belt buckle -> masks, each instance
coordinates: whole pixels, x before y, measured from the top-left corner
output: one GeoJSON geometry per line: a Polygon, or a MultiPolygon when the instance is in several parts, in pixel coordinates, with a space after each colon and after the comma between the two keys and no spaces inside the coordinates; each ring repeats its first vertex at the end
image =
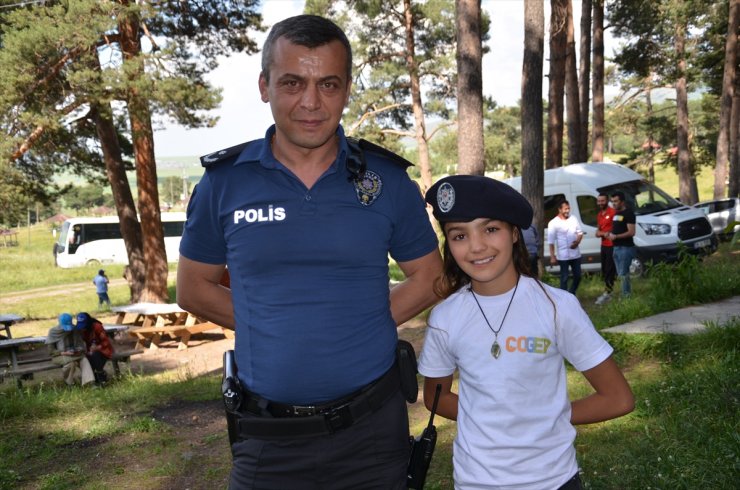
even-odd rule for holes
{"type": "Polygon", "coordinates": [[[348,427],[352,425],[354,421],[350,410],[349,403],[330,409],[323,413],[327,425],[331,433],[348,427]]]}
{"type": "Polygon", "coordinates": [[[315,406],[292,406],[293,410],[292,415],[301,417],[310,416],[316,415],[316,411],[315,406]]]}

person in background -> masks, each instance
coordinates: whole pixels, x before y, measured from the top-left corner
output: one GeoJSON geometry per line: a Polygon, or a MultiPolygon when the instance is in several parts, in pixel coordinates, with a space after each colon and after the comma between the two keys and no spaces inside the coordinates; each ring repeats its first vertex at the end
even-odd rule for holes
{"type": "Polygon", "coordinates": [[[558,207],[558,214],[548,224],[547,238],[550,252],[550,265],[559,265],[560,271],[560,288],[566,290],[575,295],[581,279],[581,255],[579,246],[584,234],[577,219],[570,215],[570,206],[568,200],[562,200],[558,207]],[[570,287],[568,287],[569,269],[571,269],[573,276],[570,287]]]}
{"type": "Polygon", "coordinates": [[[635,407],[632,391],[612,356],[613,349],[599,334],[574,296],[530,277],[526,250],[520,232],[531,224],[532,208],[522,195],[504,183],[482,176],[457,175],[438,180],[425,195],[442,229],[444,240],[444,274],[437,282],[437,292],[445,299],[430,312],[418,370],[424,377],[424,404],[431,409],[437,385],[442,385],[437,414],[458,422],[453,449],[454,485],[457,490],[488,489],[524,489],[575,490],[582,489],[574,444],[576,433],[574,425],[605,421],[628,413],[635,407]],[[594,392],[573,401],[568,399],[566,360],[584,375],[594,392]],[[454,371],[459,372],[459,392],[452,391],[454,371]]]}
{"type": "Polygon", "coordinates": [[[52,363],[62,366],[62,377],[67,385],[71,386],[78,382],[84,385],[94,380],[92,369],[85,355],[85,343],[79,332],[75,330],[72,316],[68,313],[61,313],[58,318],[58,324],[48,330],[46,342],[49,348],[52,363]]]}
{"type": "Polygon", "coordinates": [[[612,241],[607,238],[607,234],[612,231],[613,219],[616,210],[609,206],[609,196],[602,193],[597,198],[597,205],[599,209],[597,216],[597,227],[596,236],[601,238],[600,258],[602,275],[605,285],[605,291],[596,299],[595,304],[600,305],[608,301],[611,297],[616,276],[616,267],[614,261],[612,241]]]}
{"type": "Polygon", "coordinates": [[[539,258],[540,236],[533,222],[531,225],[522,231],[523,239],[529,255],[529,260],[531,276],[537,278],[539,277],[539,258]]]}
{"type": "Polygon", "coordinates": [[[391,152],[363,140],[348,140],[340,123],[351,89],[352,52],[346,34],[330,20],[314,15],[299,15],[274,24],[265,41],[258,84],[262,101],[269,104],[275,121],[263,138],[202,157],[206,169],[191,198],[180,250],[177,278],[177,302],[183,309],[235,331],[234,355],[242,403],[226,416],[233,433],[230,489],[262,488],[405,489],[410,448],[407,409],[396,365],[397,327],[436,302],[432,281],[441,273],[441,260],[436,237],[418,188],[405,171],[409,163],[391,152]],[[394,259],[407,279],[389,290],[388,255],[394,259]],[[221,284],[228,264],[230,290],[221,284]]]}
{"type": "Polygon", "coordinates": [[[113,347],[102,323],[85,312],[82,312],[77,315],[77,323],[76,328],[81,332],[86,348],[85,354],[92,367],[96,385],[104,385],[108,380],[104,367],[106,363],[113,355],[113,347]]]}
{"type": "Polygon", "coordinates": [[[94,278],[92,282],[95,284],[99,302],[98,306],[98,310],[101,310],[104,303],[110,308],[111,304],[108,294],[108,288],[109,280],[105,274],[105,272],[102,268],[94,278]]]}
{"type": "Polygon", "coordinates": [[[611,195],[611,202],[614,208],[615,212],[613,219],[612,231],[605,236],[613,242],[614,251],[613,252],[616,271],[621,281],[621,291],[623,299],[631,296],[630,266],[636,252],[633,238],[635,234],[636,217],[633,211],[627,207],[624,192],[618,191],[611,195]]]}

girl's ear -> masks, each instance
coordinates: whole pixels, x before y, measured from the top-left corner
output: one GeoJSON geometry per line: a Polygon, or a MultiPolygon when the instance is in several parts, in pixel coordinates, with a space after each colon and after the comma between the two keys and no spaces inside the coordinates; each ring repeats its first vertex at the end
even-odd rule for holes
{"type": "Polygon", "coordinates": [[[513,243],[517,243],[519,239],[520,235],[520,230],[518,226],[512,225],[513,237],[513,243]]]}

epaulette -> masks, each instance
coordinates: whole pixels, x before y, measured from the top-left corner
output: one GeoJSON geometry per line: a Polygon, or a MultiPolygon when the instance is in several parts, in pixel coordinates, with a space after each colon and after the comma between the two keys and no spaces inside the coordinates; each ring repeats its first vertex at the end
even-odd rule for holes
{"type": "Polygon", "coordinates": [[[364,151],[381,155],[399,165],[403,166],[404,169],[414,165],[411,162],[391,151],[383,147],[363,139],[348,138],[348,140],[353,140],[364,151]]]}
{"type": "Polygon", "coordinates": [[[206,168],[207,168],[232,157],[238,156],[252,141],[251,141],[237,145],[205,155],[200,158],[201,165],[206,168]]]}

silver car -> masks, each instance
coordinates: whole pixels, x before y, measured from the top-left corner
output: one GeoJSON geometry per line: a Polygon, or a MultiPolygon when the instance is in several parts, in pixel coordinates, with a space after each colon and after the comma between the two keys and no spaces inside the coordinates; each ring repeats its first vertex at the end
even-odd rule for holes
{"type": "Polygon", "coordinates": [[[724,239],[730,239],[734,233],[740,231],[740,198],[730,198],[701,202],[694,205],[694,207],[701,209],[705,214],[711,225],[715,234],[724,239]]]}

